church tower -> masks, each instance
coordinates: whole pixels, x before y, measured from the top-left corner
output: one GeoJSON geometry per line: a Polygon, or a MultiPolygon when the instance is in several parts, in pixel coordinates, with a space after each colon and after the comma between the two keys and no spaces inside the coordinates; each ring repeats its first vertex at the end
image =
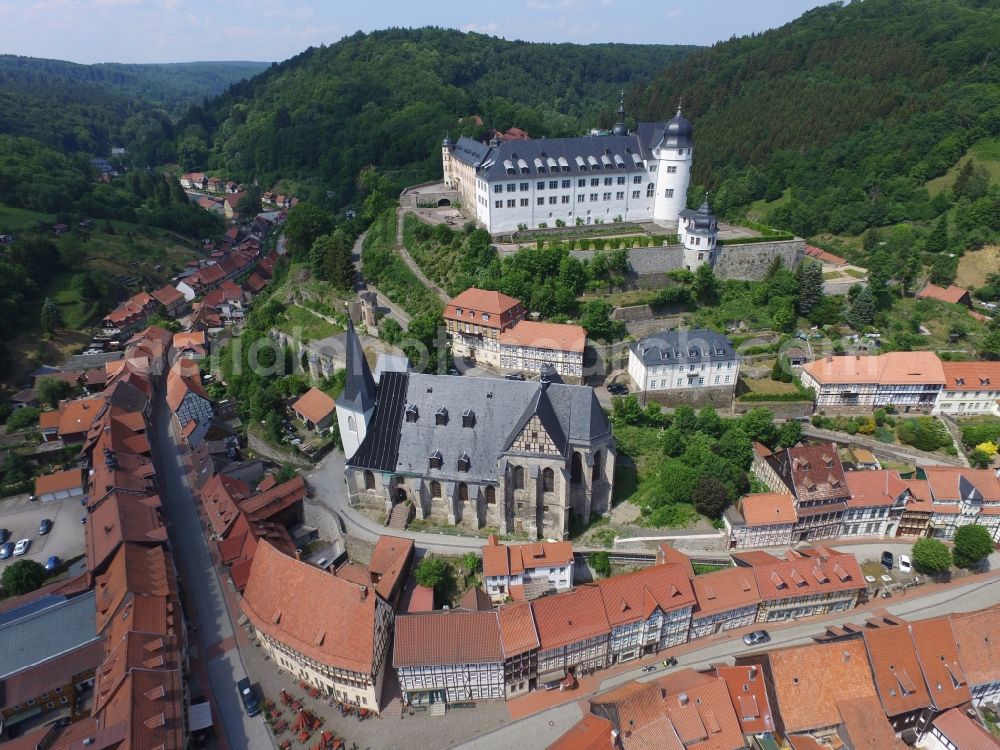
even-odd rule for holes
{"type": "Polygon", "coordinates": [[[683,247],[684,263],[687,270],[693,271],[705,263],[714,266],[718,253],[717,244],[718,222],[709,204],[708,194],[706,193],[702,204],[697,210],[685,209],[681,212],[678,229],[679,238],[683,247]]]}
{"type": "Polygon", "coordinates": [[[348,318],[346,338],[346,384],[343,392],[336,402],[337,419],[344,450],[345,459],[350,459],[358,449],[363,441],[376,404],[377,392],[373,377],[352,321],[348,318]]]}
{"type": "Polygon", "coordinates": [[[675,222],[679,220],[681,211],[685,209],[693,156],[693,126],[682,114],[679,106],[675,117],[668,122],[664,129],[662,138],[653,149],[653,155],[657,163],[653,220],[661,222],[675,222]]]}

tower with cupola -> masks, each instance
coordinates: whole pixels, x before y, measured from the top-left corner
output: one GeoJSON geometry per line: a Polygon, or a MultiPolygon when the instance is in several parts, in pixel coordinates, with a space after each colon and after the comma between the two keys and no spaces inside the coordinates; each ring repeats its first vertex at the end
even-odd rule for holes
{"type": "Polygon", "coordinates": [[[717,218],[711,210],[707,192],[698,210],[686,209],[681,211],[678,224],[678,236],[683,247],[684,265],[687,270],[693,271],[705,263],[714,266],[718,253],[717,241],[718,229],[717,218]]]}
{"type": "Polygon", "coordinates": [[[664,127],[662,136],[651,152],[657,164],[656,172],[655,195],[653,210],[653,220],[661,222],[678,222],[682,211],[686,208],[686,199],[690,180],[693,155],[693,126],[682,114],[680,106],[675,115],[664,127]]]}

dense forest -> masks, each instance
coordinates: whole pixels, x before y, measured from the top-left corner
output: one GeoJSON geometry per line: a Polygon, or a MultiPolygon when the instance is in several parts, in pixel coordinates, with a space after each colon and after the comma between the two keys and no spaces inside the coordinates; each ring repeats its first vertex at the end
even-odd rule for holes
{"type": "Polygon", "coordinates": [[[112,145],[134,147],[157,140],[169,142],[173,135],[171,121],[190,105],[221,93],[233,83],[256,74],[266,67],[266,62],[203,62],[160,64],[126,64],[112,63],[84,65],[63,61],[0,54],[0,133],[33,137],[46,145],[68,153],[80,151],[105,156],[112,145]]]}
{"type": "Polygon", "coordinates": [[[265,183],[281,177],[313,178],[323,191],[333,189],[336,203],[344,204],[355,196],[357,175],[365,165],[377,165],[397,185],[419,182],[440,174],[439,144],[445,132],[479,134],[485,126],[504,130],[516,125],[534,136],[576,135],[583,128],[613,123],[619,92],[692,50],[688,47],[613,44],[583,45],[512,42],[484,35],[433,28],[411,30],[394,29],[350,36],[328,47],[311,48],[252,79],[233,85],[227,93],[203,107],[194,106],[177,125],[179,159],[184,169],[211,167],[239,180],[258,179],[265,183]],[[470,116],[479,114],[484,125],[477,125],[470,116]]]}
{"type": "Polygon", "coordinates": [[[1000,6],[990,0],[867,0],[817,8],[779,29],[715,44],[668,65],[649,85],[634,85],[627,100],[644,118],[657,118],[681,100],[696,126],[695,190],[712,189],[716,208],[724,214],[739,216],[753,200],[775,201],[789,187],[791,199],[773,207],[772,221],[806,235],[822,232],[857,234],[866,228],[913,220],[934,220],[947,206],[933,201],[924,183],[948,169],[979,139],[1000,134],[1000,74],[996,53],[1000,40],[1000,6]]]}

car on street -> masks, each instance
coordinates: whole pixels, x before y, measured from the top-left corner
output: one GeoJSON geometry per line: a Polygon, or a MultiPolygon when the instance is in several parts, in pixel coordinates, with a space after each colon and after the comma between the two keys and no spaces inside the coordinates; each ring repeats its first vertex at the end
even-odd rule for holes
{"type": "Polygon", "coordinates": [[[8,542],[0,545],[0,559],[7,559],[11,557],[13,553],[14,545],[12,542],[8,542]]]}
{"type": "Polygon", "coordinates": [[[764,630],[758,630],[746,634],[743,638],[744,643],[749,646],[757,645],[769,642],[770,640],[770,635],[764,630]]]}
{"type": "Polygon", "coordinates": [[[883,551],[881,558],[881,565],[885,568],[891,571],[894,566],[894,558],[893,554],[889,551],[883,551]]]}
{"type": "Polygon", "coordinates": [[[560,680],[554,680],[547,682],[543,684],[544,690],[549,691],[559,689],[560,685],[560,680]]]}
{"type": "Polygon", "coordinates": [[[525,376],[520,373],[509,373],[504,376],[506,380],[519,381],[525,381],[525,376]]]}
{"type": "Polygon", "coordinates": [[[912,572],[912,564],[911,560],[909,556],[904,554],[900,554],[898,558],[898,567],[899,571],[904,573],[908,573],[912,572]]]}
{"type": "Polygon", "coordinates": [[[43,536],[48,534],[51,531],[53,523],[50,519],[46,518],[41,520],[38,529],[38,534],[43,536]]]}
{"type": "Polygon", "coordinates": [[[658,668],[654,665],[647,665],[643,667],[642,666],[641,672],[646,673],[651,672],[656,670],[658,668]]]}
{"type": "Polygon", "coordinates": [[[6,543],[10,536],[10,531],[4,528],[0,528],[0,544],[6,543]]]}
{"type": "Polygon", "coordinates": [[[251,717],[260,713],[260,707],[258,699],[253,686],[248,678],[243,678],[237,682],[237,688],[247,715],[251,717]]]}
{"type": "Polygon", "coordinates": [[[25,538],[18,541],[15,545],[13,551],[13,556],[21,556],[25,554],[28,550],[31,543],[30,539],[25,538]]]}
{"type": "Polygon", "coordinates": [[[60,557],[52,555],[48,558],[45,564],[46,571],[53,571],[59,566],[60,562],[60,557]]]}
{"type": "Polygon", "coordinates": [[[607,385],[607,390],[610,394],[615,395],[629,395],[629,390],[627,386],[621,383],[612,383],[607,385]]]}

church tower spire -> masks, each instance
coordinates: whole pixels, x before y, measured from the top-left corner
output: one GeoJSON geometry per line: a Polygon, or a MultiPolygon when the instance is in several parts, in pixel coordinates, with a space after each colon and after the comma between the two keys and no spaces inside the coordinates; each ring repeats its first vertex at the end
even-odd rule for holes
{"type": "Polygon", "coordinates": [[[614,135],[621,136],[628,135],[628,130],[624,120],[625,116],[624,101],[624,93],[622,90],[620,97],[620,104],[617,113],[617,122],[613,128],[612,132],[614,135]]]}
{"type": "Polygon", "coordinates": [[[345,347],[346,372],[345,389],[336,402],[338,423],[343,444],[345,457],[348,460],[357,450],[363,441],[375,407],[377,398],[377,391],[371,371],[352,321],[348,318],[345,347]]]}

